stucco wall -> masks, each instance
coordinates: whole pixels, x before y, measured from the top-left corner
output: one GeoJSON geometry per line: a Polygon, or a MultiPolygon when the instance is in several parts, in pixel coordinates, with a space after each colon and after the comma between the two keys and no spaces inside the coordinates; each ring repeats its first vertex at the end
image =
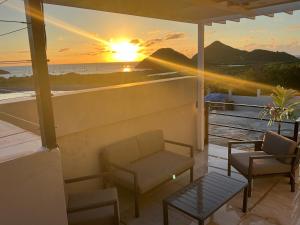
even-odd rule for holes
{"type": "MultiPolygon", "coordinates": [[[[184,78],[160,82],[142,83],[105,88],[101,88],[87,91],[81,91],[53,97],[53,102],[58,143],[62,153],[63,171],[65,177],[73,177],[98,172],[99,168],[99,153],[104,146],[121,139],[126,138],[151,129],[163,129],[165,134],[166,138],[175,140],[195,145],[196,139],[196,111],[195,107],[196,89],[196,83],[194,78],[184,78]]],[[[9,114],[24,118],[26,121],[37,122],[37,117],[35,101],[33,98],[25,101],[12,102],[0,105],[0,110],[9,114]]],[[[17,119],[14,123],[21,123],[17,119]]]]}
{"type": "Polygon", "coordinates": [[[0,200],[0,225],[67,225],[66,207],[65,202],[60,154],[58,150],[56,149],[49,152],[45,151],[34,154],[9,161],[0,163],[0,181],[1,185],[0,200]]]}

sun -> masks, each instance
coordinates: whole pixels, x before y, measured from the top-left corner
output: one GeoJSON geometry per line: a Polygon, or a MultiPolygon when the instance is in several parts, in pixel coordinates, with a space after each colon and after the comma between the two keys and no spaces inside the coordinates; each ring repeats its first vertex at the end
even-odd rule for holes
{"type": "Polygon", "coordinates": [[[123,40],[121,41],[114,42],[112,41],[111,40],[109,48],[110,47],[112,54],[112,59],[113,61],[126,62],[130,62],[137,61],[139,58],[139,52],[141,48],[139,45],[133,43],[129,43],[131,42],[127,40],[123,40]]]}

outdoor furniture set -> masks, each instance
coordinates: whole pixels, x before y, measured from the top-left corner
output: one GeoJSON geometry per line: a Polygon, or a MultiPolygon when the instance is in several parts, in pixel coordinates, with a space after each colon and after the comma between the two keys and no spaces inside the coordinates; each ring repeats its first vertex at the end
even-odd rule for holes
{"type": "MultiPolygon", "coordinates": [[[[139,217],[140,213],[139,206],[139,197],[166,182],[185,172],[190,170],[190,184],[163,200],[164,225],[168,225],[168,208],[172,207],[196,219],[202,225],[207,218],[240,192],[244,190],[243,205],[243,212],[247,212],[247,198],[251,196],[252,190],[252,180],[256,177],[274,175],[286,175],[290,176],[291,191],[295,191],[295,174],[299,161],[299,153],[296,142],[272,132],[267,132],[263,141],[228,142],[228,177],[214,172],[193,181],[193,169],[194,163],[193,146],[164,139],[162,130],[154,130],[118,142],[105,147],[101,153],[100,158],[106,172],[96,175],[65,180],[66,183],[80,182],[101,177],[110,177],[103,181],[109,180],[118,186],[121,186],[133,192],[135,197],[135,216],[139,217]],[[232,146],[238,144],[255,144],[255,152],[232,153],[232,146]],[[166,143],[183,147],[188,149],[188,154],[178,154],[166,149],[166,143]],[[235,179],[231,177],[231,165],[249,180],[248,182],[235,179]]],[[[100,220],[107,224],[120,224],[119,206],[116,188],[109,188],[98,191],[66,195],[67,209],[69,217],[69,223],[74,225],[95,224],[100,220]],[[82,215],[77,216],[78,212],[82,215]]]]}

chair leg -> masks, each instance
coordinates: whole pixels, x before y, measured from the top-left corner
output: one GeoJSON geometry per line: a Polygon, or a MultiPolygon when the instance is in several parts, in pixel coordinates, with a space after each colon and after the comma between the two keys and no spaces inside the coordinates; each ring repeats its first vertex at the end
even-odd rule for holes
{"type": "Polygon", "coordinates": [[[190,183],[192,183],[194,179],[192,178],[194,177],[193,173],[194,175],[193,166],[190,170],[190,183]]]}
{"type": "Polygon", "coordinates": [[[296,173],[292,172],[290,174],[290,180],[291,188],[291,192],[295,192],[295,174],[296,173]]]}
{"type": "Polygon", "coordinates": [[[231,176],[231,165],[229,159],[228,161],[228,169],[227,173],[228,171],[228,176],[231,176]]]}
{"type": "Polygon", "coordinates": [[[116,225],[120,225],[120,220],[119,205],[117,201],[114,205],[114,213],[115,223],[116,225]]]}
{"type": "Polygon", "coordinates": [[[252,193],[253,183],[252,182],[252,178],[248,178],[248,197],[251,197],[252,193]]]}
{"type": "Polygon", "coordinates": [[[136,191],[134,194],[135,200],[135,216],[137,219],[140,215],[139,204],[139,195],[136,191]]]}

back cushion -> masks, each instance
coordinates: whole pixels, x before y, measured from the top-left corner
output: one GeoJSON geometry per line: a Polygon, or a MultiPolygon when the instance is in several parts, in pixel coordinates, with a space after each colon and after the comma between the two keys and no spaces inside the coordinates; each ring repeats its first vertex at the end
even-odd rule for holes
{"type": "MultiPolygon", "coordinates": [[[[293,141],[274,132],[267,132],[265,135],[262,148],[263,151],[269,154],[275,155],[279,155],[294,154],[297,146],[297,143],[293,141]]],[[[289,164],[293,161],[292,160],[291,158],[287,159],[281,158],[277,159],[283,163],[289,164]]]]}
{"type": "Polygon", "coordinates": [[[127,139],[126,139],[110,145],[106,147],[103,153],[104,160],[105,160],[112,163],[120,165],[125,165],[130,163],[140,158],[140,153],[137,141],[135,137],[127,139]]]}
{"type": "Polygon", "coordinates": [[[139,146],[141,153],[141,157],[145,157],[152,154],[162,150],[164,150],[164,144],[163,131],[161,130],[153,130],[155,131],[151,131],[143,133],[137,136],[137,138],[139,146]]]}

